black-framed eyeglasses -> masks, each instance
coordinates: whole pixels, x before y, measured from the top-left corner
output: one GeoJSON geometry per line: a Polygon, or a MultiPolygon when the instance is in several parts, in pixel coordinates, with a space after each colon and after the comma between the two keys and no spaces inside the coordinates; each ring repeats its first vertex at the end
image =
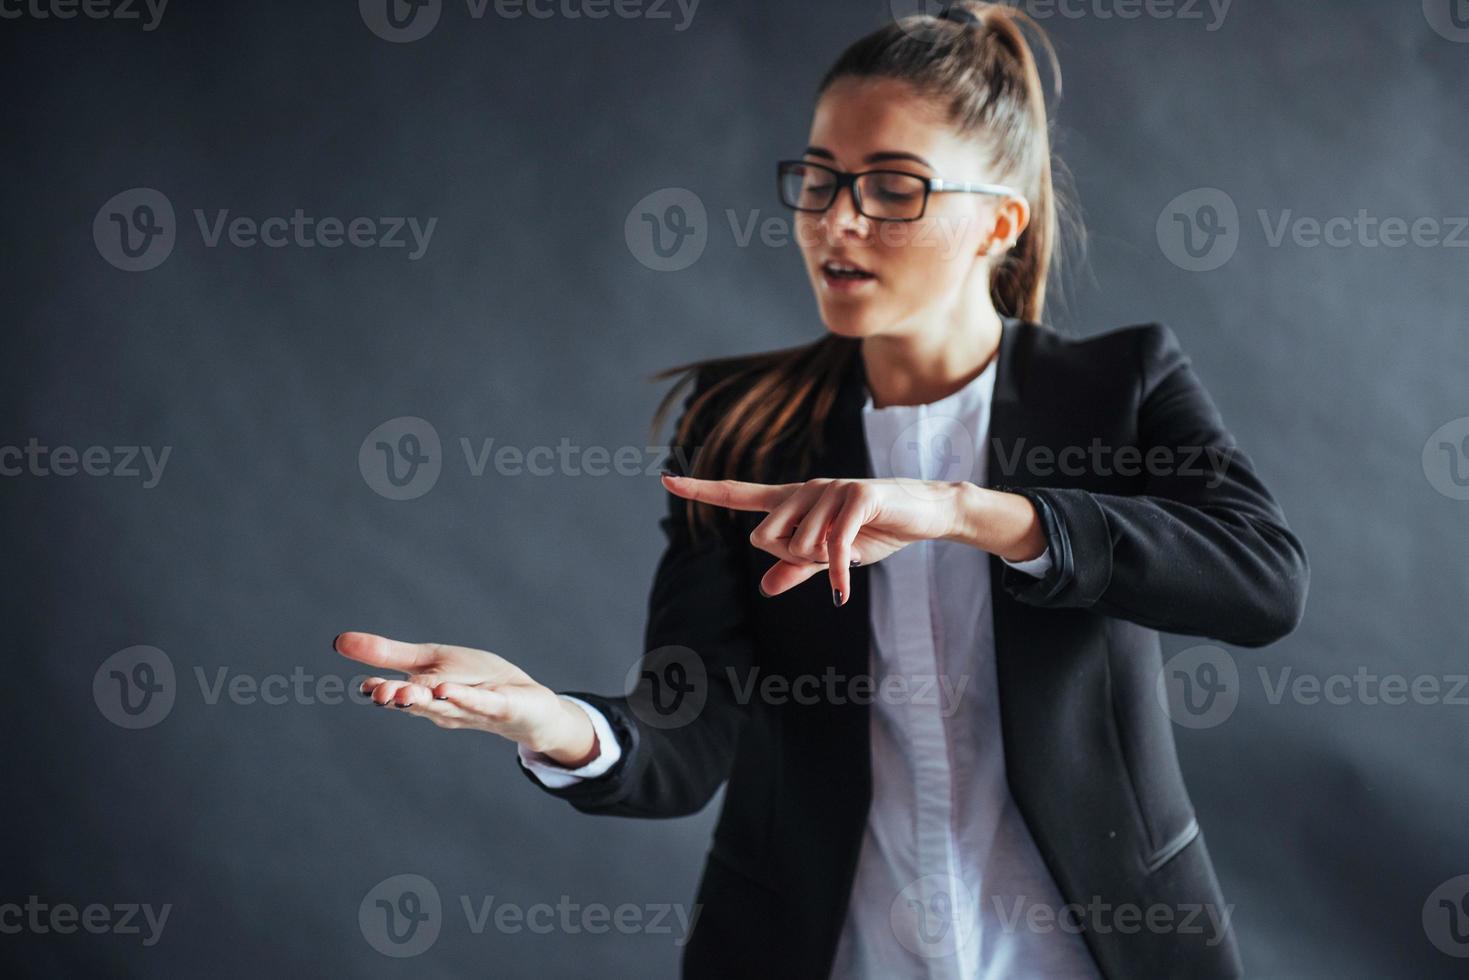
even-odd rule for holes
{"type": "Polygon", "coordinates": [[[830,208],[843,188],[851,187],[856,211],[875,220],[902,222],[919,220],[924,215],[930,194],[956,192],[1021,197],[1020,192],[1006,185],[932,178],[897,170],[879,169],[853,173],[802,160],[783,160],[777,164],[779,196],[783,204],[795,210],[810,213],[821,213],[830,208]]]}

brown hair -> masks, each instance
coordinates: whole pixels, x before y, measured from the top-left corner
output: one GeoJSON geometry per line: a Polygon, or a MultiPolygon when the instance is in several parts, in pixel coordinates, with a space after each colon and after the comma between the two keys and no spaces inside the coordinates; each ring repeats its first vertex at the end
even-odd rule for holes
{"type": "MultiPolygon", "coordinates": [[[[991,297],[999,314],[1037,323],[1043,316],[1049,273],[1059,264],[1061,216],[1053,181],[1049,119],[1038,67],[1021,28],[1031,27],[1049,56],[1057,96],[1061,86],[1059,65],[1046,33],[1026,13],[1006,4],[974,1],[953,3],[939,17],[919,14],[893,21],[850,45],[827,72],[817,90],[817,99],[839,78],[901,78],[947,106],[950,120],[962,132],[987,136],[995,179],[1020,189],[1031,205],[1031,219],[1014,246],[992,269],[991,297]]],[[[705,368],[714,369],[720,378],[690,399],[673,442],[694,452],[690,475],[710,479],[735,479],[748,463],[748,479],[762,480],[775,445],[793,437],[804,467],[820,448],[819,441],[849,359],[859,355],[860,341],[828,333],[817,341],[782,350],[692,362],[658,371],[650,381],[683,375],[659,403],[651,427],[656,434],[679,392],[705,368]],[[708,408],[724,391],[737,393],[720,418],[704,420],[708,408]],[[702,431],[703,445],[691,446],[691,434],[702,431]]],[[[687,515],[691,527],[713,522],[717,508],[688,500],[687,515]]]]}

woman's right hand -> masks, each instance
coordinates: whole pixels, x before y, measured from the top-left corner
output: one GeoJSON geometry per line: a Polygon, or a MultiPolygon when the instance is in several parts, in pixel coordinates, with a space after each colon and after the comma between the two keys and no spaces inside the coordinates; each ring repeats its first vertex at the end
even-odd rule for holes
{"type": "Polygon", "coordinates": [[[367,633],[346,632],[337,636],[332,646],[340,654],[369,665],[406,674],[403,680],[371,676],[361,686],[377,705],[402,708],[448,729],[473,729],[499,735],[570,768],[577,768],[600,754],[596,734],[585,711],[534,680],[521,669],[491,652],[443,644],[402,642],[367,633]]]}

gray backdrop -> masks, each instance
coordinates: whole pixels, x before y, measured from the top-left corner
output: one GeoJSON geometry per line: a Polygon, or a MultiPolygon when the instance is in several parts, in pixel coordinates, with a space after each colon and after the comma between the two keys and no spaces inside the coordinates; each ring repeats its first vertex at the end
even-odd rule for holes
{"type": "MultiPolygon", "coordinates": [[[[639,649],[662,509],[648,372],[686,359],[796,345],[822,331],[793,243],[743,230],[774,217],[772,161],[804,147],[812,88],[840,48],[890,15],[885,2],[630,4],[602,19],[595,0],[543,0],[540,18],[448,0],[393,28],[379,3],[176,3],[79,12],[33,0],[0,18],[5,216],[0,422],[8,830],[0,860],[3,965],[39,975],[402,976],[671,976],[718,800],[695,818],[653,822],[581,816],[521,777],[511,744],[344,701],[336,692],[358,672],[328,646],[349,627],[492,648],[554,687],[619,691],[639,649]],[[383,935],[381,906],[411,892],[429,922],[406,947],[383,935]],[[403,488],[388,479],[378,440],[427,459],[403,488]],[[643,212],[674,222],[678,205],[692,234],[653,246],[643,212]],[[484,448],[533,454],[538,474],[484,448]]],[[[1304,625],[1271,649],[1226,652],[1239,674],[1228,718],[1177,730],[1185,768],[1253,976],[1452,976],[1464,970],[1467,878],[1465,629],[1469,348],[1463,338],[1469,11],[1430,1],[1135,6],[1116,0],[1031,5],[1058,43],[1065,76],[1057,149],[1075,173],[1093,243],[1050,319],[1075,334],[1159,319],[1169,324],[1308,547],[1314,577],[1304,625]]],[[[1165,637],[1169,655],[1204,641],[1165,637]]]]}

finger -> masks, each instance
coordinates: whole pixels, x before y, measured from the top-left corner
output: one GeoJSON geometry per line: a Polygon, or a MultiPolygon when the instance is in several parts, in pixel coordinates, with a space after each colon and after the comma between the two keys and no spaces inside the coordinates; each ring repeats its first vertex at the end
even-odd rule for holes
{"type": "Polygon", "coordinates": [[[772,485],[731,480],[710,480],[667,474],[662,475],[664,486],[676,495],[735,510],[750,511],[770,511],[789,496],[797,484],[772,485]]]}
{"type": "Polygon", "coordinates": [[[429,667],[436,657],[434,644],[416,644],[393,640],[373,634],[358,632],[344,632],[336,637],[333,644],[335,650],[346,657],[375,666],[409,673],[429,667]]]}
{"type": "Polygon", "coordinates": [[[751,544],[781,560],[797,564],[805,563],[808,559],[791,551],[791,542],[801,522],[813,503],[824,494],[824,483],[808,482],[801,485],[759,523],[750,535],[751,544]]]}
{"type": "Polygon", "coordinates": [[[374,688],[371,695],[371,701],[380,706],[397,706],[397,698],[399,691],[408,686],[405,681],[395,680],[385,680],[374,688]]]}
{"type": "Polygon", "coordinates": [[[827,567],[824,563],[803,563],[799,564],[782,561],[772,566],[762,577],[760,587],[769,596],[778,595],[804,582],[827,567]]]}
{"type": "Polygon", "coordinates": [[[491,720],[503,720],[509,706],[508,698],[499,691],[449,682],[442,682],[433,689],[433,697],[441,698],[471,714],[480,715],[491,720]]]}
{"type": "Polygon", "coordinates": [[[431,687],[409,681],[402,686],[398,691],[394,699],[399,707],[407,708],[433,701],[431,687]]]}
{"type": "Polygon", "coordinates": [[[422,701],[415,695],[413,703],[407,710],[410,714],[426,718],[442,728],[451,729],[471,727],[474,719],[469,713],[445,699],[438,699],[433,696],[431,688],[425,688],[422,701]]]}
{"type": "Polygon", "coordinates": [[[854,489],[846,498],[841,509],[833,519],[828,532],[828,552],[830,556],[829,570],[834,600],[838,605],[844,605],[851,599],[850,568],[860,561],[860,556],[854,554],[854,542],[867,517],[861,493],[854,489]]]}
{"type": "Polygon", "coordinates": [[[795,557],[814,562],[828,562],[827,541],[827,528],[831,519],[842,508],[851,486],[832,482],[826,485],[824,490],[803,517],[792,536],[788,548],[795,557]]]}
{"type": "Polygon", "coordinates": [[[370,697],[375,689],[380,685],[387,682],[387,679],[376,676],[372,676],[364,679],[359,688],[360,693],[366,696],[370,697]]]}

